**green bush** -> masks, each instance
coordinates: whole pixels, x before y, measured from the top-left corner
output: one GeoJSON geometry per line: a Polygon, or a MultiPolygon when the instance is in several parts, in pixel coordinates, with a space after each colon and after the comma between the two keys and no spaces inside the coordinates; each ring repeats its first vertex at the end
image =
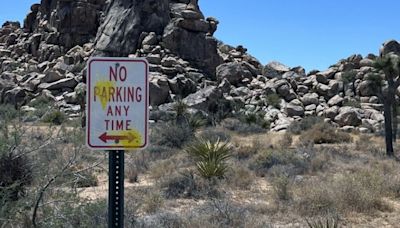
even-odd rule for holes
{"type": "Polygon", "coordinates": [[[303,173],[307,170],[308,166],[307,161],[303,157],[299,155],[293,150],[287,149],[276,150],[270,149],[261,151],[255,155],[251,161],[250,160],[249,168],[255,171],[257,175],[261,176],[265,176],[265,175],[272,167],[277,166],[285,169],[286,174],[291,175],[303,173]]]}
{"type": "Polygon", "coordinates": [[[213,179],[209,180],[195,176],[192,171],[184,173],[176,173],[169,176],[161,180],[161,187],[166,198],[182,198],[180,197],[189,198],[199,198],[218,197],[219,195],[218,189],[216,187],[216,183],[213,179]]]}
{"type": "Polygon", "coordinates": [[[98,181],[96,176],[90,171],[85,171],[80,173],[79,172],[76,176],[76,179],[73,184],[73,186],[80,188],[91,187],[97,186],[98,185],[98,181]]]}
{"type": "Polygon", "coordinates": [[[286,175],[282,174],[282,175],[277,176],[273,179],[272,183],[275,194],[278,200],[288,201],[289,200],[292,198],[291,185],[289,177],[286,175]]]}
{"type": "Polygon", "coordinates": [[[42,121],[46,123],[52,123],[50,124],[60,125],[64,123],[67,119],[67,116],[62,112],[58,110],[57,110],[46,113],[42,118],[42,121]]]}
{"type": "Polygon", "coordinates": [[[216,128],[207,128],[199,133],[198,137],[201,138],[207,139],[212,142],[214,142],[221,141],[226,142],[230,141],[231,138],[230,134],[225,131],[214,129],[216,128]]]}
{"type": "Polygon", "coordinates": [[[356,108],[361,108],[361,104],[360,101],[353,99],[352,99],[345,101],[343,104],[343,106],[355,107],[356,108]]]}
{"type": "Polygon", "coordinates": [[[162,123],[164,124],[159,124],[159,125],[152,129],[150,136],[150,141],[154,144],[160,146],[165,146],[173,148],[182,148],[186,142],[190,141],[194,136],[194,134],[192,130],[188,125],[184,124],[180,124],[162,123]]]}
{"type": "Polygon", "coordinates": [[[8,121],[14,119],[19,116],[19,111],[15,109],[15,107],[9,104],[0,104],[0,122],[4,121],[8,121]]]}
{"type": "Polygon", "coordinates": [[[347,133],[338,131],[330,125],[327,123],[320,123],[315,125],[310,129],[302,133],[300,137],[300,141],[305,142],[313,142],[317,144],[328,143],[344,143],[351,142],[352,140],[351,135],[347,133]]]}
{"type": "Polygon", "coordinates": [[[44,116],[43,115],[49,112],[53,107],[53,105],[50,99],[44,96],[38,96],[30,101],[30,103],[28,103],[28,105],[36,109],[33,113],[36,116],[40,118],[44,116]]]}
{"type": "Polygon", "coordinates": [[[188,118],[188,124],[190,128],[194,131],[202,127],[207,125],[208,124],[207,120],[204,116],[199,113],[195,113],[197,114],[191,115],[188,118]]]}
{"type": "Polygon", "coordinates": [[[307,116],[299,121],[295,121],[291,123],[288,129],[288,131],[292,133],[297,135],[302,133],[304,131],[311,129],[314,125],[319,124],[323,122],[323,118],[322,117],[314,116],[307,116]]]}
{"type": "Polygon", "coordinates": [[[253,172],[243,165],[237,164],[228,171],[226,176],[226,180],[227,184],[233,188],[242,189],[250,189],[251,186],[255,179],[255,176],[253,172]]]}
{"type": "Polygon", "coordinates": [[[4,203],[8,201],[16,201],[24,195],[26,188],[32,181],[31,167],[27,157],[25,156],[15,156],[11,153],[4,151],[0,151],[0,207],[4,203]]]}
{"type": "Polygon", "coordinates": [[[267,100],[267,104],[272,106],[278,109],[280,109],[281,108],[280,103],[281,103],[281,99],[278,95],[274,93],[274,94],[267,95],[266,100],[267,100]]]}
{"type": "Polygon", "coordinates": [[[231,118],[227,118],[222,121],[221,126],[231,131],[237,132],[237,133],[245,135],[252,134],[257,134],[264,133],[268,130],[267,129],[259,125],[255,124],[251,124],[245,123],[237,119],[231,118]]]}
{"type": "Polygon", "coordinates": [[[71,203],[70,201],[63,203],[57,203],[57,207],[45,206],[47,207],[42,208],[45,218],[42,218],[40,222],[40,227],[100,227],[98,228],[106,227],[107,221],[107,204],[106,200],[101,200],[97,201],[92,201],[71,203]]]}
{"type": "Polygon", "coordinates": [[[200,174],[205,178],[209,179],[213,177],[224,177],[227,168],[226,160],[231,156],[230,151],[231,150],[227,143],[221,143],[218,139],[215,143],[209,140],[201,139],[194,142],[187,147],[185,151],[195,159],[197,168],[200,174]]]}
{"type": "Polygon", "coordinates": [[[300,193],[298,198],[299,212],[306,215],[317,215],[322,214],[355,212],[362,213],[369,213],[377,210],[382,211],[391,211],[390,207],[383,201],[382,197],[386,195],[383,175],[373,170],[359,170],[353,173],[340,175],[315,182],[305,182],[299,190],[300,193]]]}
{"type": "Polygon", "coordinates": [[[358,72],[354,70],[351,70],[344,72],[342,76],[342,81],[345,83],[350,83],[355,81],[357,73],[358,72]]]}
{"type": "Polygon", "coordinates": [[[159,208],[162,207],[164,203],[164,200],[162,196],[158,193],[150,193],[146,195],[143,200],[143,204],[142,206],[143,210],[147,213],[154,213],[161,209],[159,208]]]}

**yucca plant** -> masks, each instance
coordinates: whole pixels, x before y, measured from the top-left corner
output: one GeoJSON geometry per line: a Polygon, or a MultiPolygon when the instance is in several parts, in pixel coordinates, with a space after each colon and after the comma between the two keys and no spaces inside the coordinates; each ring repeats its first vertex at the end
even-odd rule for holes
{"type": "Polygon", "coordinates": [[[196,165],[199,172],[203,177],[209,179],[213,177],[223,177],[227,169],[226,161],[230,156],[230,148],[227,142],[222,142],[219,140],[213,142],[204,139],[200,139],[188,146],[185,151],[192,156],[193,156],[196,161],[196,165]]]}
{"type": "Polygon", "coordinates": [[[195,115],[190,115],[190,117],[188,119],[188,124],[190,128],[194,131],[206,125],[207,125],[207,120],[205,118],[198,114],[193,114],[195,115]]]}
{"type": "Polygon", "coordinates": [[[176,122],[180,124],[184,122],[186,118],[185,116],[186,116],[188,109],[188,105],[181,99],[179,99],[174,103],[173,108],[173,109],[176,113],[176,122]]]}
{"type": "Polygon", "coordinates": [[[338,218],[334,218],[330,219],[328,218],[326,219],[319,219],[312,221],[306,219],[307,224],[309,228],[339,228],[339,220],[338,218]]]}

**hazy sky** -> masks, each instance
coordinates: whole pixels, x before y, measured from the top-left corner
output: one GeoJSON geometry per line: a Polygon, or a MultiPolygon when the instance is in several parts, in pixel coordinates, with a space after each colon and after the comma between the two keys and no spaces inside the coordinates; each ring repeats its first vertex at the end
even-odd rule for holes
{"type": "MultiPolygon", "coordinates": [[[[339,60],[355,53],[365,55],[369,53],[377,53],[381,44],[388,39],[395,39],[400,40],[400,0],[394,0],[253,0],[249,1],[237,0],[199,0],[200,6],[205,16],[212,16],[218,19],[220,23],[215,36],[226,44],[236,45],[241,44],[248,48],[248,52],[265,64],[274,59],[292,67],[299,65],[303,66],[308,71],[312,69],[325,69],[339,60]]],[[[0,3],[0,22],[7,20],[17,20],[22,21],[28,11],[31,4],[40,1],[36,0],[19,0],[13,1],[5,0],[0,3]]]]}

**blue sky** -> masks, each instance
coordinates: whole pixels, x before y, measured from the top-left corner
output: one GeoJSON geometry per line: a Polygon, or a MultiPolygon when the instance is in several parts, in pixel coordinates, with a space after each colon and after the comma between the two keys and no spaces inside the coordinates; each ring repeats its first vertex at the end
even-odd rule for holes
{"type": "MultiPolygon", "coordinates": [[[[400,40],[400,1],[396,0],[266,0],[243,1],[239,0],[199,0],[200,6],[205,16],[212,16],[218,19],[220,23],[215,36],[226,44],[237,45],[241,44],[248,48],[248,52],[260,60],[263,65],[274,59],[292,67],[301,65],[308,71],[312,69],[323,70],[340,60],[358,52],[364,56],[371,52],[377,54],[381,44],[388,39],[395,39],[400,40]]],[[[19,0],[15,1],[2,1],[0,9],[0,24],[6,20],[18,20],[22,22],[32,3],[40,2],[37,0],[19,0]]]]}

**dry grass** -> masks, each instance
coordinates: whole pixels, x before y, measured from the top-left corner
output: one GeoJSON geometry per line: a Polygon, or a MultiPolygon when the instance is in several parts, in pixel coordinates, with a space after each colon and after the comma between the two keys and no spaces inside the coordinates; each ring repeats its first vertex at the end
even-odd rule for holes
{"type": "MultiPolygon", "coordinates": [[[[400,162],[385,157],[382,152],[383,138],[369,135],[347,135],[343,137],[355,138],[354,143],[334,144],[314,145],[314,138],[309,144],[291,134],[273,133],[242,136],[233,132],[230,140],[233,156],[227,160],[228,169],[224,178],[205,179],[196,173],[194,164],[182,149],[161,145],[155,145],[145,150],[126,155],[126,204],[127,222],[134,227],[301,227],[307,227],[306,219],[320,218],[324,219],[334,215],[340,215],[339,223],[351,227],[365,227],[369,225],[373,227],[396,227],[400,218],[400,162]]],[[[107,182],[106,155],[86,151],[74,167],[84,169],[100,159],[104,160],[102,166],[90,173],[98,178],[99,186],[81,189],[82,193],[87,189],[97,189],[91,198],[94,204],[87,208],[94,211],[84,213],[101,215],[105,211],[99,207],[96,202],[103,202],[107,195],[107,182]]],[[[35,157],[42,162],[50,164],[42,173],[51,172],[65,162],[70,152],[65,148],[72,148],[73,137],[65,136],[63,143],[42,151],[35,157]],[[62,153],[54,154],[52,149],[57,149],[62,153]]],[[[56,182],[52,190],[58,194],[49,193],[46,197],[46,202],[63,199],[67,193],[72,196],[74,190],[71,185],[56,182]]],[[[79,218],[76,210],[63,203],[56,213],[64,213],[67,218],[79,218]]],[[[207,137],[225,137],[224,131],[207,129],[207,137]]],[[[313,128],[302,135],[314,136],[322,133],[322,129],[313,128]]],[[[342,133],[335,131],[331,131],[323,136],[329,141],[342,133]]],[[[37,177],[28,189],[34,189],[46,180],[37,177]]],[[[88,194],[79,194],[81,202],[86,202],[88,194]]],[[[50,212],[53,207],[47,207],[45,212],[50,212]]]]}
{"type": "Polygon", "coordinates": [[[300,141],[309,141],[313,142],[317,144],[330,143],[330,144],[335,143],[347,143],[352,141],[352,138],[350,134],[343,132],[337,130],[330,125],[326,123],[318,123],[320,124],[315,124],[312,128],[303,132],[300,137],[300,141]]]}

